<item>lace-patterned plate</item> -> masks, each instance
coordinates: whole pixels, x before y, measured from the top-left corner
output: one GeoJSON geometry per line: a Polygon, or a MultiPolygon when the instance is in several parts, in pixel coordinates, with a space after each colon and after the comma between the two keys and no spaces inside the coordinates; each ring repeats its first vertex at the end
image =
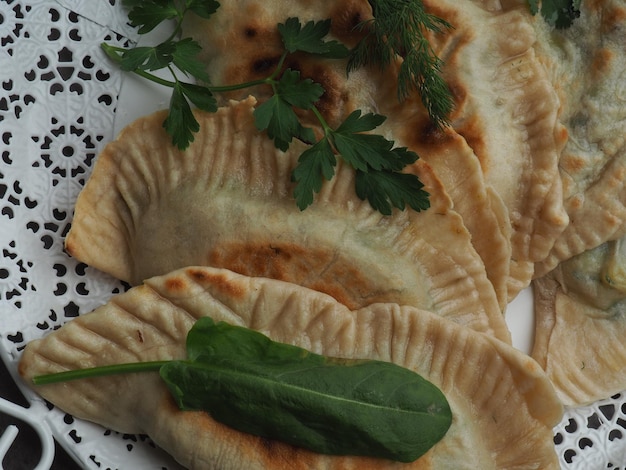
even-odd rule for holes
{"type": "MultiPolygon", "coordinates": [[[[26,343],[59,327],[67,321],[104,303],[113,295],[126,289],[122,283],[71,259],[63,252],[63,238],[69,228],[75,199],[89,174],[98,153],[120,128],[139,115],[167,105],[166,97],[137,79],[126,77],[106,60],[100,48],[101,41],[124,45],[137,40],[136,32],[126,24],[126,16],[118,0],[0,0],[0,250],[0,356],[14,376],[17,361],[26,343]]],[[[44,423],[59,442],[85,469],[181,469],[145,436],[123,435],[71,417],[42,400],[17,381],[30,403],[29,413],[44,423]]],[[[555,429],[555,443],[564,469],[626,469],[626,394],[621,394],[587,407],[568,411],[563,421],[555,429]]],[[[523,312],[509,314],[516,344],[526,351],[530,345],[530,297],[525,292],[512,308],[523,312]]]]}

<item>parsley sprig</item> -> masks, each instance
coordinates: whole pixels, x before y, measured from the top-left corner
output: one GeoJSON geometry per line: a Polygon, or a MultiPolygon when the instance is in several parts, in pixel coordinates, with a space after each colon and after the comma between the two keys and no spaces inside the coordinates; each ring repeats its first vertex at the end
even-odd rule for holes
{"type": "Polygon", "coordinates": [[[292,174],[292,179],[296,184],[294,195],[297,206],[302,210],[309,206],[325,180],[333,179],[338,156],[356,170],[355,188],[357,195],[383,214],[390,215],[394,207],[402,210],[407,206],[419,211],[429,207],[429,195],[416,175],[400,172],[404,167],[418,159],[417,154],[405,148],[394,148],[394,142],[372,132],[384,122],[386,117],[371,113],[363,115],[356,110],[336,129],[331,128],[315,105],[324,93],[322,86],[310,79],[302,79],[299,71],[284,67],[287,57],[295,52],[311,54],[327,58],[347,58],[350,52],[344,45],[336,41],[325,39],[330,30],[330,20],[310,21],[303,25],[297,18],[290,18],[277,26],[285,49],[274,70],[265,78],[243,83],[221,86],[212,86],[204,64],[196,57],[201,49],[197,42],[189,38],[179,38],[183,18],[189,11],[208,19],[219,7],[219,3],[212,0],[125,0],[124,4],[130,9],[129,21],[142,35],[150,32],[164,21],[174,21],[174,32],[164,41],[154,46],[140,46],[128,49],[102,44],[104,52],[124,70],[132,72],[152,81],[172,88],[169,110],[164,126],[177,148],[184,149],[194,140],[194,133],[200,129],[191,106],[213,113],[218,109],[215,94],[262,85],[271,87],[272,95],[254,109],[255,126],[266,133],[278,149],[286,151],[294,138],[311,145],[302,153],[292,174]],[[323,136],[318,140],[312,128],[304,125],[297,114],[298,109],[308,112],[318,120],[323,136]],[[153,73],[162,69],[168,69],[173,79],[167,80],[153,73]]]}
{"type": "Polygon", "coordinates": [[[421,181],[415,175],[399,172],[408,164],[415,162],[418,158],[417,154],[402,147],[393,147],[393,143],[380,135],[367,133],[382,124],[386,118],[378,114],[370,113],[362,115],[360,110],[353,111],[337,129],[330,128],[314,109],[323,126],[325,136],[302,154],[292,176],[298,184],[294,192],[298,206],[303,209],[313,202],[314,193],[319,192],[323,183],[323,179],[329,180],[333,177],[336,164],[335,154],[341,155],[344,161],[356,170],[355,190],[358,197],[369,202],[371,206],[383,214],[388,215],[392,213],[392,206],[403,210],[407,204],[416,211],[426,210],[429,206],[428,193],[424,190],[421,181]]]}
{"type": "Polygon", "coordinates": [[[173,144],[182,149],[187,147],[200,127],[192,112],[190,103],[207,112],[216,112],[217,102],[212,91],[203,86],[188,82],[180,79],[176,71],[201,82],[210,80],[204,65],[196,58],[202,47],[190,38],[178,39],[185,15],[190,11],[208,20],[220,5],[215,0],[187,0],[183,2],[155,0],[124,0],[124,5],[130,9],[128,16],[132,26],[138,27],[138,34],[147,34],[165,21],[173,20],[175,25],[174,30],[168,38],[155,46],[139,46],[131,48],[122,48],[103,43],[102,47],[106,54],[125,71],[133,72],[156,83],[173,88],[169,106],[169,114],[163,125],[172,138],[173,144]],[[173,80],[166,80],[151,72],[168,68],[173,80]]]}

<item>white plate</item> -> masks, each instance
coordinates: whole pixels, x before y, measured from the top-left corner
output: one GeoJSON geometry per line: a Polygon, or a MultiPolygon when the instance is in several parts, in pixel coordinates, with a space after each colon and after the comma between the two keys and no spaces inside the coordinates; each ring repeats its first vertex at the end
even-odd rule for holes
{"type": "MultiPolygon", "coordinates": [[[[2,0],[0,4],[0,247],[0,355],[31,405],[25,412],[32,421],[38,423],[63,446],[82,467],[92,469],[179,469],[172,459],[143,436],[122,435],[74,418],[48,405],[21,382],[16,372],[17,361],[25,344],[57,328],[77,314],[90,311],[124,289],[120,282],[77,263],[63,252],[63,238],[71,220],[75,199],[90,171],[97,153],[113,138],[114,118],[124,74],[107,60],[100,48],[102,41],[123,45],[127,40],[110,29],[126,32],[120,2],[112,6],[108,0],[61,0],[81,10],[81,15],[69,10],[53,0],[2,0]]],[[[6,461],[8,468],[17,468],[6,461]]]]}
{"type": "MultiPolygon", "coordinates": [[[[168,106],[169,91],[133,76],[123,74],[105,59],[98,45],[104,40],[124,44],[126,37],[112,32],[111,28],[127,37],[133,35],[124,26],[124,15],[120,3],[103,0],[59,0],[81,14],[73,13],[53,0],[28,1],[0,2],[0,148],[0,248],[4,251],[0,266],[0,355],[16,378],[15,367],[22,349],[29,340],[41,337],[78,314],[90,311],[124,288],[120,282],[78,263],[63,253],[63,237],[70,223],[74,201],[90,171],[97,153],[128,123],[140,116],[168,106]]],[[[24,392],[31,403],[29,414],[41,422],[84,468],[176,469],[177,465],[145,437],[121,435],[73,418],[54,408],[50,409],[40,398],[21,384],[24,392]]],[[[557,444],[564,468],[591,469],[623,466],[626,461],[626,444],[617,436],[620,431],[626,432],[623,398],[619,396],[587,408],[569,411],[562,424],[555,429],[557,444]]],[[[507,315],[515,346],[524,351],[531,349],[533,327],[532,294],[526,289],[511,306],[507,315]]]]}

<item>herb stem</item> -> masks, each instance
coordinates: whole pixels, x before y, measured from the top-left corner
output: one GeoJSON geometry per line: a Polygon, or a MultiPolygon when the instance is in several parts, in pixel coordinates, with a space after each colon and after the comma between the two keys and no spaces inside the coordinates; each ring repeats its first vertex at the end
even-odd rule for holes
{"type": "Polygon", "coordinates": [[[268,80],[274,80],[280,72],[281,71],[288,54],[288,51],[284,51],[280,58],[276,67],[274,71],[268,78],[268,80]]]}
{"type": "Polygon", "coordinates": [[[182,24],[183,18],[188,9],[186,7],[182,15],[179,11],[177,20],[175,21],[176,25],[173,32],[171,34],[167,39],[167,40],[163,42],[169,42],[174,40],[180,35],[182,28],[182,24]]]}
{"type": "MultiPolygon", "coordinates": [[[[232,85],[216,86],[218,85],[203,85],[207,90],[213,93],[220,93],[239,90],[259,85],[271,84],[275,81],[270,77],[232,85]]],[[[156,75],[141,69],[135,69],[131,71],[141,77],[149,80],[160,85],[172,88],[176,85],[177,81],[173,81],[161,78],[156,75]]],[[[172,68],[168,67],[173,76],[176,76],[172,68]]]]}
{"type": "MultiPolygon", "coordinates": [[[[132,72],[155,83],[172,88],[175,87],[178,80],[172,81],[158,77],[158,76],[140,69],[136,69],[132,72]]],[[[171,67],[168,67],[169,70],[172,71],[171,67]]],[[[171,74],[175,77],[174,73],[171,74]]]]}
{"type": "MultiPolygon", "coordinates": [[[[213,93],[221,93],[239,90],[260,85],[271,85],[275,83],[275,79],[282,67],[286,58],[287,54],[283,54],[276,68],[272,74],[265,78],[250,81],[231,85],[203,85],[207,90],[213,93]]],[[[133,73],[157,84],[171,88],[175,87],[178,80],[173,81],[165,79],[140,68],[132,69],[133,73]]],[[[118,53],[126,51],[126,49],[103,43],[101,46],[109,58],[118,63],[122,61],[118,53]]],[[[171,74],[176,77],[175,73],[172,67],[168,65],[171,74]]]]}
{"type": "Polygon", "coordinates": [[[214,93],[219,93],[239,90],[259,85],[263,85],[270,84],[270,85],[274,82],[273,78],[269,77],[268,78],[260,79],[233,85],[225,85],[221,86],[211,85],[205,85],[206,89],[214,93]]]}
{"type": "Polygon", "coordinates": [[[126,51],[128,49],[122,47],[114,46],[110,44],[106,43],[102,43],[101,46],[108,56],[117,62],[119,62],[119,57],[117,53],[122,53],[126,51]]]}
{"type": "Polygon", "coordinates": [[[42,375],[33,377],[33,383],[36,385],[44,385],[74,380],[85,379],[117,374],[143,372],[155,372],[159,371],[161,367],[171,361],[152,361],[148,362],[143,362],[120,364],[67,371],[56,373],[42,375]]]}
{"type": "Polygon", "coordinates": [[[317,108],[318,107],[314,106],[310,108],[310,109],[315,116],[317,118],[321,125],[325,135],[332,133],[332,129],[328,124],[321,113],[317,108]]]}
{"type": "Polygon", "coordinates": [[[215,86],[213,85],[206,85],[206,88],[213,93],[219,93],[239,90],[261,85],[272,85],[275,91],[276,78],[282,70],[285,61],[288,55],[286,50],[281,56],[272,74],[265,78],[250,81],[232,85],[215,86]]]}

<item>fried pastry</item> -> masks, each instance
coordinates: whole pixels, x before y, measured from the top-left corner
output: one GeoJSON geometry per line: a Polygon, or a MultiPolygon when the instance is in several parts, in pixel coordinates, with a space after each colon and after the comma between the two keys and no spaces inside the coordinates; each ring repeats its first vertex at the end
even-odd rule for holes
{"type": "Polygon", "coordinates": [[[557,469],[559,465],[552,441],[552,427],[559,421],[563,409],[542,369],[531,359],[505,343],[417,308],[390,304],[376,304],[352,311],[327,295],[281,281],[243,276],[226,270],[192,267],[154,278],[111,299],[110,303],[71,321],[43,339],[28,343],[18,369],[27,382],[34,376],[70,369],[128,362],[180,359],[185,358],[185,336],[197,318],[205,316],[258,330],[273,339],[330,356],[390,361],[415,371],[444,391],[453,413],[453,422],[445,437],[414,463],[405,464],[369,458],[321,455],[237,431],[216,422],[204,411],[180,411],[156,372],[96,378],[35,387],[43,397],[74,415],[126,433],[145,433],[188,468],[257,468],[324,469],[405,468],[511,469],[528,468],[557,469]]]}
{"type": "MultiPolygon", "coordinates": [[[[479,166],[485,176],[464,188],[479,190],[468,208],[468,198],[452,197],[456,204],[471,210],[462,215],[470,232],[476,231],[476,249],[481,254],[504,305],[531,282],[534,263],[544,258],[567,223],[567,216],[563,208],[557,160],[565,138],[562,126],[557,122],[558,98],[533,48],[536,38],[526,2],[424,1],[427,11],[449,22],[453,27],[444,33],[430,33],[429,41],[443,62],[442,72],[454,95],[455,109],[450,118],[451,127],[443,136],[460,133],[475,155],[465,155],[465,148],[443,150],[432,144],[437,137],[437,126],[423,118],[424,110],[419,98],[414,96],[402,103],[398,103],[397,78],[392,66],[384,71],[369,66],[346,74],[346,62],[302,57],[287,65],[302,71],[302,75],[320,83],[329,91],[320,100],[321,108],[331,123],[338,123],[356,108],[388,115],[392,135],[410,148],[421,148],[420,154],[431,164],[454,151],[462,167],[479,166]],[[508,255],[510,267],[504,268],[500,259],[508,255]],[[403,127],[404,139],[400,139],[396,127],[403,127]],[[489,244],[497,255],[487,252],[489,244]]],[[[214,83],[221,84],[258,79],[268,72],[259,68],[259,64],[274,64],[282,48],[275,25],[293,15],[309,21],[331,18],[331,36],[353,46],[364,34],[358,24],[373,17],[367,0],[315,2],[297,1],[288,3],[251,0],[241,0],[224,4],[209,21],[191,15],[183,30],[203,46],[203,58],[214,83]]],[[[253,94],[262,102],[268,95],[269,91],[259,87],[253,94]]],[[[451,193],[458,189],[458,178],[447,183],[451,193]]],[[[245,98],[236,94],[230,98],[245,98]]]]}
{"type": "Polygon", "coordinates": [[[545,257],[568,222],[563,206],[561,185],[557,164],[566,136],[557,118],[559,103],[551,81],[535,51],[536,39],[527,2],[459,1],[436,1],[425,2],[434,14],[447,18],[454,28],[447,36],[433,36],[432,41],[444,63],[444,75],[456,96],[457,106],[451,117],[451,126],[465,138],[478,157],[487,182],[502,199],[507,209],[511,228],[512,255],[508,291],[509,301],[531,282],[534,264],[545,257]]]}
{"type": "Polygon", "coordinates": [[[138,119],[101,153],[89,180],[77,200],[71,229],[66,238],[66,251],[81,261],[132,284],[185,266],[202,265],[226,268],[243,274],[281,279],[328,293],[352,309],[378,302],[395,302],[429,310],[510,342],[510,336],[493,287],[487,278],[484,264],[471,243],[471,237],[441,184],[427,164],[419,161],[415,168],[430,195],[431,207],[425,211],[397,211],[385,217],[355,195],[353,170],[339,164],[334,178],[323,186],[314,205],[300,212],[292,196],[293,184],[290,176],[304,145],[295,144],[285,153],[276,150],[271,141],[254,127],[254,99],[232,103],[214,113],[196,113],[201,129],[194,143],[184,152],[172,147],[162,125],[164,112],[138,119]]]}
{"type": "Polygon", "coordinates": [[[597,246],[608,240],[617,240],[626,233],[626,58],[624,46],[626,42],[626,3],[622,0],[605,0],[598,2],[581,2],[581,19],[568,28],[552,30],[539,18],[534,24],[539,40],[536,47],[560,99],[559,118],[567,129],[568,139],[559,161],[566,210],[571,221],[546,258],[536,265],[536,277],[540,277],[555,268],[558,263],[597,246]]]}
{"type": "Polygon", "coordinates": [[[626,331],[622,321],[626,303],[626,238],[615,241],[607,242],[561,263],[550,273],[534,281],[536,322],[535,340],[532,355],[546,370],[563,402],[571,406],[581,405],[605,398],[626,389],[626,350],[623,339],[626,331]]]}

